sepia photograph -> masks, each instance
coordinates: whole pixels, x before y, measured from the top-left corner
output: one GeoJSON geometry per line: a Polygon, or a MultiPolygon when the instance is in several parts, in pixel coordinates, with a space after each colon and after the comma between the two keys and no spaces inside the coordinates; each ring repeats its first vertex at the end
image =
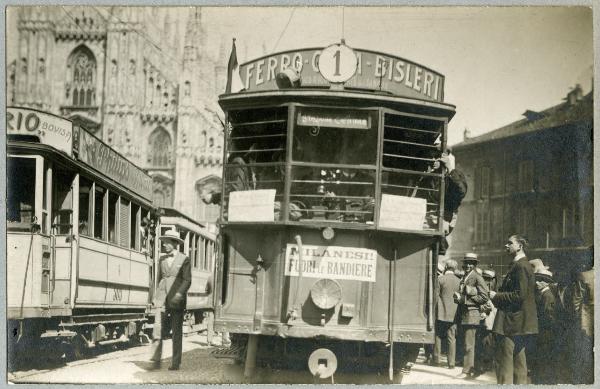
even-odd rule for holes
{"type": "Polygon", "coordinates": [[[594,384],[594,117],[595,23],[592,4],[547,6],[283,5],[192,6],[132,5],[9,5],[5,7],[5,154],[1,165],[5,178],[5,264],[6,382],[10,384],[400,384],[405,385],[594,384]]]}

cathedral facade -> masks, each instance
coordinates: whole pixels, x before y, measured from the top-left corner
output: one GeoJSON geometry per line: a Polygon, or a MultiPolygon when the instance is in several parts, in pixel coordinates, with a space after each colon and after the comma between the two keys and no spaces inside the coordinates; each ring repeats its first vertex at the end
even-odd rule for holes
{"type": "Polygon", "coordinates": [[[173,9],[154,7],[34,6],[16,8],[18,37],[7,36],[7,40],[17,39],[18,43],[14,59],[7,68],[7,105],[30,107],[64,117],[85,128],[133,162],[149,172],[153,179],[154,200],[157,206],[173,207],[201,221],[214,222],[218,215],[218,206],[206,206],[200,199],[201,190],[219,187],[223,153],[223,125],[216,97],[225,90],[227,54],[223,43],[218,54],[212,56],[206,45],[206,32],[203,27],[201,8],[189,7],[184,31],[179,31],[181,17],[173,16],[173,9]]]}

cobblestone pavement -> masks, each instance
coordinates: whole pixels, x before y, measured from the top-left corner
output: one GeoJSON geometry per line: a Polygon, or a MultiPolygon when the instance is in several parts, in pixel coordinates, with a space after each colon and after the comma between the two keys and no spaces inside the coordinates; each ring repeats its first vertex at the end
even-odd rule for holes
{"type": "MultiPolygon", "coordinates": [[[[87,359],[65,363],[40,369],[23,370],[9,373],[8,380],[15,383],[94,383],[98,384],[119,383],[193,383],[216,384],[241,383],[274,383],[279,384],[290,383],[331,383],[331,379],[314,382],[306,369],[301,368],[296,371],[281,371],[262,368],[257,369],[255,378],[250,381],[243,378],[243,366],[234,364],[232,360],[214,358],[210,354],[214,347],[207,344],[205,335],[193,335],[184,337],[184,353],[181,368],[177,371],[169,371],[171,343],[167,340],[164,346],[164,357],[160,370],[151,370],[151,364],[148,360],[150,352],[150,345],[144,345],[123,350],[109,351],[87,359]]],[[[450,370],[446,368],[426,365],[422,353],[410,373],[404,377],[402,384],[495,384],[495,379],[491,371],[470,381],[456,378],[461,372],[460,367],[450,370]]],[[[377,383],[388,384],[387,375],[349,375],[336,374],[334,383],[372,384],[377,383]]]]}

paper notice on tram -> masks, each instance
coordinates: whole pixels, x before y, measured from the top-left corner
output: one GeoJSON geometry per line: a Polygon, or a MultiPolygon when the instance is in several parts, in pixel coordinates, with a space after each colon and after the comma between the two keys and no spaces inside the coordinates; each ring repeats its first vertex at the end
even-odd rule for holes
{"type": "Polygon", "coordinates": [[[378,254],[376,250],[357,247],[302,245],[302,258],[300,258],[298,245],[294,244],[288,243],[286,248],[285,265],[284,275],[289,276],[299,276],[302,272],[302,277],[317,278],[324,278],[361,281],[372,282],[376,282],[376,269],[378,254]]]}
{"type": "Polygon", "coordinates": [[[270,222],[274,221],[274,206],[276,189],[264,189],[262,190],[236,191],[230,192],[228,211],[228,221],[233,222],[270,222]]]}
{"type": "Polygon", "coordinates": [[[382,198],[380,210],[379,227],[408,230],[422,230],[424,225],[426,213],[426,199],[385,194],[382,194],[382,198]]]}

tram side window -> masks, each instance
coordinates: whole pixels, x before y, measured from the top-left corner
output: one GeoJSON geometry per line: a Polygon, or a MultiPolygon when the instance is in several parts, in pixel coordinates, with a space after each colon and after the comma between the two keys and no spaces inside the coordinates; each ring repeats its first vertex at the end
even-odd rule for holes
{"type": "Polygon", "coordinates": [[[380,211],[380,219],[387,219],[394,228],[414,230],[436,230],[438,226],[440,211],[441,169],[438,160],[441,156],[441,145],[438,140],[444,126],[444,122],[432,119],[412,116],[386,113],[384,121],[384,132],[381,180],[382,204],[380,211]]]}
{"type": "Polygon", "coordinates": [[[104,240],[103,222],[104,224],[104,199],[106,191],[104,188],[95,185],[94,200],[94,229],[93,234],[94,238],[104,240]]]}
{"type": "Polygon", "coordinates": [[[83,235],[90,236],[91,234],[90,217],[91,217],[90,213],[92,201],[92,196],[93,182],[84,177],[80,177],[79,194],[79,233],[83,235]]]}
{"type": "Polygon", "coordinates": [[[373,223],[375,192],[375,179],[378,132],[377,112],[354,110],[325,109],[310,107],[301,107],[296,114],[292,155],[293,162],[291,182],[289,219],[293,221],[323,220],[345,222],[373,223]],[[311,163],[310,167],[297,163],[311,163]]]}
{"type": "Polygon", "coordinates": [[[73,212],[72,185],[74,174],[67,171],[55,170],[53,173],[53,195],[52,200],[53,220],[53,224],[58,234],[67,234],[71,233],[73,212]]]}
{"type": "Polygon", "coordinates": [[[129,247],[129,236],[130,230],[129,225],[131,224],[130,215],[130,201],[122,196],[119,197],[118,216],[119,232],[119,236],[118,240],[121,247],[129,247]]]}
{"type": "Polygon", "coordinates": [[[131,205],[131,212],[130,235],[130,248],[136,250],[140,250],[139,244],[140,238],[140,206],[132,202],[131,205]]]}
{"type": "Polygon", "coordinates": [[[202,269],[203,269],[205,257],[204,245],[205,239],[204,237],[199,237],[197,244],[197,250],[198,254],[197,256],[199,257],[197,261],[198,263],[197,268],[198,266],[202,269]]]}
{"type": "Polygon", "coordinates": [[[108,209],[108,242],[117,244],[117,235],[116,237],[117,229],[117,215],[118,199],[118,195],[114,193],[109,192],[108,209]]]}
{"type": "Polygon", "coordinates": [[[287,130],[287,108],[282,106],[277,108],[231,111],[229,117],[232,128],[228,136],[227,157],[225,168],[225,201],[229,202],[229,192],[268,189],[275,189],[274,212],[276,220],[280,220],[280,207],[283,200],[287,130]]]}
{"type": "Polygon", "coordinates": [[[35,215],[35,195],[36,173],[36,160],[32,158],[27,158],[9,157],[7,161],[7,228],[10,230],[24,230],[29,231],[35,215]]]}

